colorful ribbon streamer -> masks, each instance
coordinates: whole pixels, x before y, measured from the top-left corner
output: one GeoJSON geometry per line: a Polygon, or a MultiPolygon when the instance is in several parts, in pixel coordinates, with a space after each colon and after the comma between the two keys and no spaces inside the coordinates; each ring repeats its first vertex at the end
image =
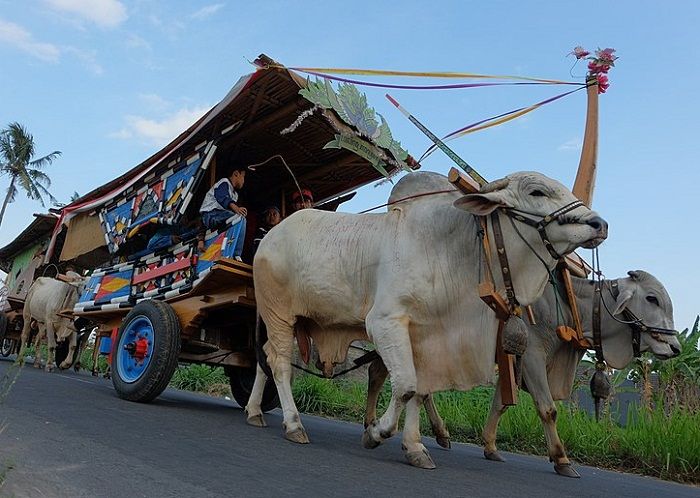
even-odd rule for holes
{"type": "Polygon", "coordinates": [[[335,81],[349,83],[362,86],[375,87],[389,89],[418,90],[437,90],[460,89],[481,87],[498,86],[538,85],[549,85],[553,84],[574,85],[580,86],[584,83],[564,82],[545,82],[531,81],[525,82],[521,81],[515,82],[496,82],[470,83],[435,85],[406,85],[382,83],[371,82],[334,76],[320,72],[308,71],[303,71],[296,68],[288,68],[301,72],[318,77],[335,81]]]}
{"type": "MultiPolygon", "coordinates": [[[[560,94],[529,106],[520,108],[495,116],[478,121],[454,131],[442,138],[443,143],[471,133],[493,127],[515,119],[533,111],[547,104],[555,101],[587,87],[584,85],[579,88],[560,94]]],[[[418,161],[419,163],[437,149],[437,145],[431,145],[423,154],[418,161]]]]}
{"type": "MultiPolygon", "coordinates": [[[[567,82],[559,80],[537,78],[520,76],[506,75],[487,75],[463,72],[426,72],[382,70],[343,68],[324,68],[302,67],[289,67],[289,69],[312,74],[336,74],[357,75],[380,76],[424,77],[434,78],[485,79],[516,80],[542,83],[547,84],[563,84],[576,85],[581,84],[576,82],[567,82]]],[[[270,67],[286,68],[284,66],[278,65],[271,65],[270,67]]]]}

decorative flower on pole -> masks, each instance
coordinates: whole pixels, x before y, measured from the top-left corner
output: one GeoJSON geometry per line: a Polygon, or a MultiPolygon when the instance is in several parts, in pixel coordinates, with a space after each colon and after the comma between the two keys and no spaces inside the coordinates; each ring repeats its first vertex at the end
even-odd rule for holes
{"type": "Polygon", "coordinates": [[[575,56],[577,60],[585,59],[588,60],[588,72],[587,79],[596,79],[598,84],[598,92],[602,94],[606,92],[610,85],[607,74],[614,65],[615,60],[619,57],[614,55],[615,49],[611,48],[599,49],[595,51],[595,56],[590,56],[590,52],[580,46],[576,46],[570,54],[575,56]]]}

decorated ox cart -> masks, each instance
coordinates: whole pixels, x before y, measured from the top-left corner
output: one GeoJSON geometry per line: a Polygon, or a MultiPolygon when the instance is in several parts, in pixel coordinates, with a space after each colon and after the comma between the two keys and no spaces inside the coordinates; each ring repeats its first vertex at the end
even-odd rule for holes
{"type": "MultiPolygon", "coordinates": [[[[85,269],[96,259],[109,262],[90,272],[85,289],[74,309],[64,312],[96,324],[101,350],[111,354],[112,381],[119,396],[132,401],[151,401],[165,389],[179,361],[225,367],[236,402],[245,406],[255,377],[256,354],[255,332],[256,316],[252,272],[252,238],[262,207],[278,205],[283,217],[289,213],[291,195],[303,188],[313,191],[317,208],[333,210],[359,187],[416,165],[393,138],[383,117],[380,123],[362,95],[351,84],[323,94],[327,104],[317,101],[324,86],[311,88],[307,80],[260,55],[257,71],[241,79],[223,100],[165,148],[129,172],[64,208],[48,248],[49,257],[60,251],[62,259],[70,259],[85,269]],[[146,249],[152,235],[196,225],[204,195],[218,180],[229,175],[234,164],[249,167],[239,201],[249,211],[242,262],[234,259],[234,246],[243,233],[237,218],[205,233],[203,250],[192,230],[174,245],[153,252],[146,249]]],[[[265,393],[265,409],[276,407],[276,390],[271,382],[265,393]]]]}

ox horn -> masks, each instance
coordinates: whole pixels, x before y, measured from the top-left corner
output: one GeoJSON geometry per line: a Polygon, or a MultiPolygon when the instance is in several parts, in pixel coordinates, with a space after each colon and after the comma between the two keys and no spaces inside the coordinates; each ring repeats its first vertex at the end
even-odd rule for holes
{"type": "Polygon", "coordinates": [[[479,193],[487,193],[506,188],[509,184],[510,179],[506,178],[502,178],[488,183],[480,188],[479,193]]]}
{"type": "Polygon", "coordinates": [[[587,206],[591,207],[596,175],[597,161],[598,137],[598,88],[597,79],[589,77],[586,82],[588,86],[587,89],[587,112],[584,137],[579,165],[572,192],[578,198],[587,206]]]}

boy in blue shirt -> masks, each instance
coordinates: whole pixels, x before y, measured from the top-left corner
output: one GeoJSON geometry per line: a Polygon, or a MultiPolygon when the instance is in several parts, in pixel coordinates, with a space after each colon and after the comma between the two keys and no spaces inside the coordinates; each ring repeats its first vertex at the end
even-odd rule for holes
{"type": "Polygon", "coordinates": [[[200,209],[202,220],[206,228],[217,229],[226,221],[234,217],[229,224],[241,223],[241,230],[234,249],[234,259],[240,261],[245,237],[247,209],[238,206],[238,192],[244,186],[246,170],[245,166],[235,166],[228,178],[224,178],[215,183],[206,194],[200,209]]]}

